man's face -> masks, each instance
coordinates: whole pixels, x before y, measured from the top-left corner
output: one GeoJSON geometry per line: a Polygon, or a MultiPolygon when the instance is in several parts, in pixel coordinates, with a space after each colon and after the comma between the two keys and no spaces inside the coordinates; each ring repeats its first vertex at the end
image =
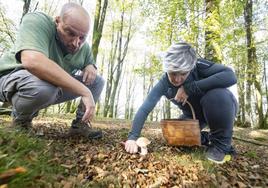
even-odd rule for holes
{"type": "Polygon", "coordinates": [[[169,81],[175,86],[179,86],[183,84],[189,75],[190,72],[169,72],[168,75],[169,81]]]}
{"type": "Polygon", "coordinates": [[[60,17],[56,17],[56,23],[57,33],[61,42],[68,53],[74,54],[81,48],[85,41],[87,37],[89,30],[89,23],[88,23],[84,20],[85,21],[81,20],[77,21],[78,19],[71,16],[65,16],[64,20],[60,17]]]}

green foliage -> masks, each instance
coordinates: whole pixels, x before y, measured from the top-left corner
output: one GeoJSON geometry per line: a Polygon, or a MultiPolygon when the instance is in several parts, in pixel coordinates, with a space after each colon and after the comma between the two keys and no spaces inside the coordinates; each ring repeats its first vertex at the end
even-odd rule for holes
{"type": "Polygon", "coordinates": [[[162,65],[158,57],[154,55],[151,55],[150,58],[149,62],[142,66],[142,67],[134,69],[134,73],[135,73],[141,76],[144,75],[153,75],[155,77],[159,78],[162,73],[162,65]]]}
{"type": "Polygon", "coordinates": [[[4,156],[0,158],[0,173],[12,168],[15,168],[21,166],[26,168],[27,172],[17,177],[9,183],[9,188],[22,187],[43,187],[47,186],[49,182],[54,182],[56,177],[55,174],[61,173],[62,168],[57,165],[47,162],[51,157],[44,148],[46,147],[44,141],[35,138],[31,138],[25,133],[14,132],[14,130],[10,130],[0,127],[0,156],[4,156]]]}
{"type": "Polygon", "coordinates": [[[183,9],[183,1],[168,1],[148,0],[144,2],[142,0],[141,5],[144,14],[154,25],[154,26],[150,28],[152,29],[148,28],[151,35],[150,39],[153,43],[157,42],[155,43],[161,44],[161,48],[163,49],[167,48],[176,37],[179,33],[178,26],[178,22],[179,24],[181,19],[184,23],[186,18],[185,10],[181,10],[183,9]]]}
{"type": "Polygon", "coordinates": [[[252,150],[248,151],[244,154],[244,155],[249,158],[254,158],[254,159],[258,158],[257,153],[254,151],[250,151],[252,150]]]}
{"type": "Polygon", "coordinates": [[[15,34],[15,29],[14,22],[10,19],[5,16],[6,15],[5,11],[6,12],[5,8],[0,4],[0,34],[1,32],[0,39],[0,57],[2,53],[10,49],[14,42],[15,34]]]}
{"type": "MultiPolygon", "coordinates": [[[[123,32],[124,38],[127,34],[128,29],[129,25],[129,21],[131,16],[131,12],[134,16],[132,14],[132,22],[136,22],[139,23],[139,15],[135,15],[136,14],[138,14],[134,11],[138,9],[137,8],[138,5],[136,1],[129,0],[126,0],[122,1],[109,1],[108,8],[109,13],[107,13],[109,18],[105,23],[106,29],[110,30],[110,34],[112,34],[112,27],[114,27],[114,30],[117,31],[120,29],[121,25],[121,15],[123,11],[124,13],[123,28],[123,32]]],[[[133,25],[132,28],[133,34],[137,29],[138,25],[133,25]]]]}

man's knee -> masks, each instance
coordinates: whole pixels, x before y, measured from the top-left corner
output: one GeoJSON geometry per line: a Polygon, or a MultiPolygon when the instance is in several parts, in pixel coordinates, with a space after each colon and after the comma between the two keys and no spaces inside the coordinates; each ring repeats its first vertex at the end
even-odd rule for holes
{"type": "Polygon", "coordinates": [[[52,104],[57,98],[59,93],[60,88],[57,87],[51,84],[47,83],[45,84],[44,84],[37,86],[33,89],[34,94],[36,99],[41,100],[45,102],[51,101],[52,104]]]}
{"type": "Polygon", "coordinates": [[[88,87],[91,91],[93,95],[100,95],[101,91],[102,92],[105,82],[102,76],[98,75],[97,75],[93,83],[94,84],[89,85],[88,87]]]}
{"type": "Polygon", "coordinates": [[[98,75],[97,74],[95,81],[94,81],[97,86],[97,87],[102,88],[104,87],[105,81],[102,76],[98,75]]]}
{"type": "Polygon", "coordinates": [[[14,95],[12,99],[12,104],[18,109],[23,109],[23,108],[28,106],[32,106],[32,108],[38,108],[52,104],[56,99],[59,93],[59,88],[51,84],[41,80],[40,81],[34,83],[34,84],[26,86],[22,89],[18,92],[20,93],[14,95]]]}

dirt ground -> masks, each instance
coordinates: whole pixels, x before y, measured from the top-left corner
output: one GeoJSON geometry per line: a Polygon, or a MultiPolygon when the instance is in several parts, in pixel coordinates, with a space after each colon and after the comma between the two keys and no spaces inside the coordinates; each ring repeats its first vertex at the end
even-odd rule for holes
{"type": "MultiPolygon", "coordinates": [[[[71,120],[67,119],[43,117],[34,121],[34,131],[31,133],[33,137],[38,137],[47,140],[48,144],[48,149],[54,153],[54,157],[48,162],[54,162],[64,167],[67,178],[59,177],[60,185],[54,184],[60,187],[67,185],[73,185],[70,187],[167,187],[268,187],[268,130],[254,130],[238,128],[234,128],[234,136],[243,140],[234,139],[232,144],[236,147],[237,155],[232,160],[221,165],[213,164],[205,159],[205,149],[202,147],[172,147],[167,145],[163,137],[159,123],[153,123],[147,124],[141,133],[152,141],[149,147],[149,153],[146,157],[142,157],[138,154],[131,155],[125,152],[121,142],[126,140],[130,125],[128,122],[107,120],[93,122],[94,128],[102,129],[104,136],[101,140],[91,141],[79,138],[63,139],[59,136],[66,133],[71,120]]],[[[8,124],[9,120],[2,120],[2,123],[8,124]]]]}

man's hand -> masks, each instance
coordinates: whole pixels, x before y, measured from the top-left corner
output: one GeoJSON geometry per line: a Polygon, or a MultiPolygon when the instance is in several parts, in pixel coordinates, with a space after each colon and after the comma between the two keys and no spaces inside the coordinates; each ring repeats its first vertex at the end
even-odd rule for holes
{"type": "Polygon", "coordinates": [[[138,147],[135,140],[127,140],[125,143],[125,150],[129,153],[137,153],[138,151],[138,147]]]}
{"type": "Polygon", "coordinates": [[[88,65],[82,70],[83,74],[83,82],[87,85],[88,85],[92,84],[96,77],[97,73],[97,71],[95,67],[91,64],[89,65],[88,65]]]}
{"type": "Polygon", "coordinates": [[[176,95],[174,99],[178,102],[181,102],[183,106],[184,105],[185,105],[186,102],[188,98],[188,96],[185,91],[183,86],[181,86],[178,90],[176,95]]]}
{"type": "Polygon", "coordinates": [[[84,115],[82,119],[82,121],[86,122],[90,121],[93,117],[95,112],[95,104],[92,94],[88,96],[82,96],[81,99],[83,102],[85,108],[84,111],[85,109],[84,115]]]}

